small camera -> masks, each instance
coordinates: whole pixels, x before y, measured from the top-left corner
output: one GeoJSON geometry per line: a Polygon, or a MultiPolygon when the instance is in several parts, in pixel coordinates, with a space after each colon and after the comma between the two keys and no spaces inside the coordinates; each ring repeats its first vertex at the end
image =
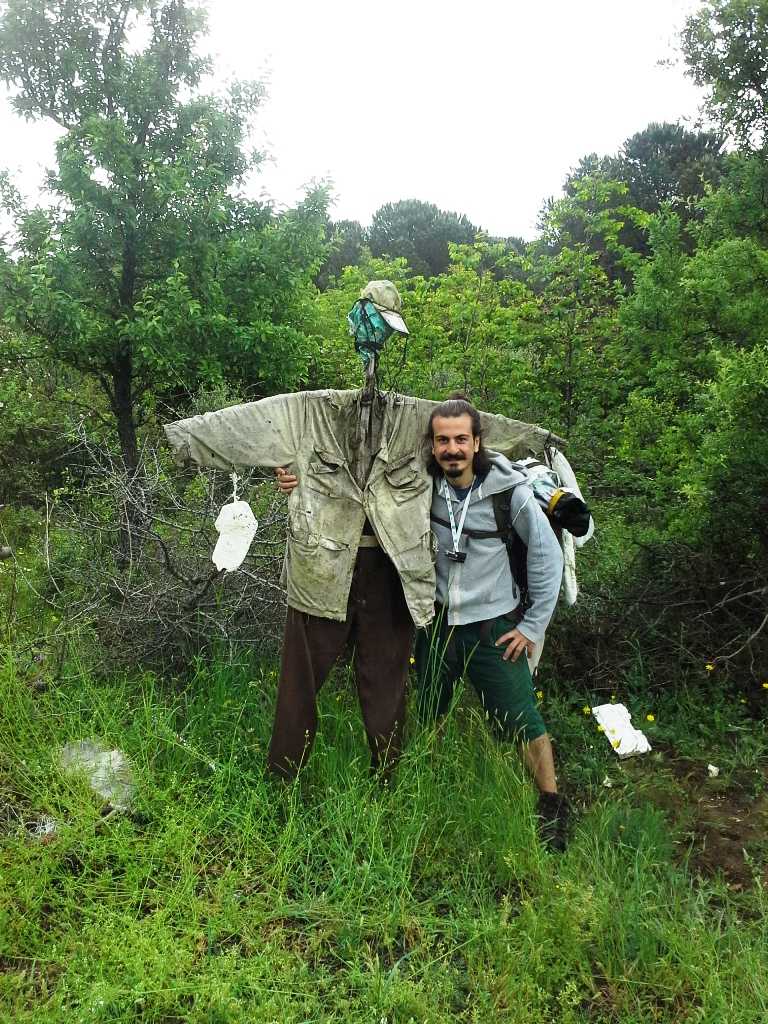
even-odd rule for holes
{"type": "Polygon", "coordinates": [[[446,550],[446,555],[449,560],[459,563],[465,562],[467,556],[466,552],[462,552],[449,550],[446,550]]]}

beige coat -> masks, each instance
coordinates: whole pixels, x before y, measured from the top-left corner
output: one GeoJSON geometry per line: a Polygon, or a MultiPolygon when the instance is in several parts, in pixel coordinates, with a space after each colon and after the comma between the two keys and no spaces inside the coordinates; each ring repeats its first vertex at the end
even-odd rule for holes
{"type": "MultiPolygon", "coordinates": [[[[380,398],[374,444],[360,424],[367,422],[367,407],[361,406],[361,390],[327,390],[280,395],[173,422],[164,428],[179,460],[225,469],[240,466],[290,467],[299,481],[288,502],[287,601],[297,611],[344,622],[358,545],[366,516],[379,542],[397,568],[414,624],[422,627],[433,618],[435,578],[429,517],[433,483],[425,467],[429,450],[425,437],[433,402],[387,392],[380,398]]],[[[549,434],[543,428],[483,412],[484,442],[511,457],[541,452],[549,434]]]]}

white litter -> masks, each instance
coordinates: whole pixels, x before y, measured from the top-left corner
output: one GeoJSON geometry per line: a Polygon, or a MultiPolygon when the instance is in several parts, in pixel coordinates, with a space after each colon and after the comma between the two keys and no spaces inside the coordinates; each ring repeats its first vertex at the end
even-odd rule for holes
{"type": "Polygon", "coordinates": [[[128,809],[136,790],[131,763],[126,755],[118,749],[109,750],[99,741],[93,738],[68,744],[61,751],[59,762],[63,770],[69,774],[81,772],[87,777],[91,789],[109,803],[115,811],[124,811],[128,809]]]}
{"type": "Polygon", "coordinates": [[[58,826],[55,819],[48,815],[44,815],[37,819],[26,823],[26,828],[30,837],[37,839],[44,843],[50,840],[56,835],[58,826]]]}
{"type": "Polygon", "coordinates": [[[219,537],[211,558],[218,570],[232,571],[240,567],[247,554],[258,527],[258,523],[248,503],[240,500],[223,505],[215,524],[219,537]]]}
{"type": "Polygon", "coordinates": [[[620,759],[647,752],[651,750],[650,744],[645,734],[631,725],[631,715],[624,704],[604,704],[592,708],[592,714],[602,729],[608,740],[620,759]]]}
{"type": "Polygon", "coordinates": [[[718,776],[720,771],[719,767],[712,764],[707,764],[708,774],[710,778],[714,778],[718,776]]]}

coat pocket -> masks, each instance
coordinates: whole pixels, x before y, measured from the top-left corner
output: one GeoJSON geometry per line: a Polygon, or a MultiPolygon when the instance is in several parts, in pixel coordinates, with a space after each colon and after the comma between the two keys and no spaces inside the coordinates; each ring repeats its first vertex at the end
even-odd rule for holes
{"type": "Polygon", "coordinates": [[[311,459],[308,464],[307,479],[307,486],[312,490],[332,498],[340,497],[342,489],[342,480],[346,478],[344,470],[345,462],[336,455],[316,448],[311,459]]]}
{"type": "Polygon", "coordinates": [[[289,512],[288,525],[288,539],[291,545],[298,546],[305,549],[317,548],[319,540],[318,536],[310,527],[309,517],[306,512],[298,511],[289,512]]]}
{"type": "Polygon", "coordinates": [[[392,498],[397,505],[409,501],[423,493],[430,485],[430,481],[422,471],[418,456],[412,454],[391,464],[385,469],[384,473],[392,498]]]}

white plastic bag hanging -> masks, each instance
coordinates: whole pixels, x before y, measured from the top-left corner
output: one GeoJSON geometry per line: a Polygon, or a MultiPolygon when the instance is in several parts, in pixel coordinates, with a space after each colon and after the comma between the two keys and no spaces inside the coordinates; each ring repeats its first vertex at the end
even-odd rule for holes
{"type": "Polygon", "coordinates": [[[233,472],[233,500],[222,507],[215,523],[219,538],[212,554],[212,560],[218,570],[232,571],[240,567],[247,554],[258,527],[258,523],[248,503],[237,498],[237,474],[233,472]]]}

